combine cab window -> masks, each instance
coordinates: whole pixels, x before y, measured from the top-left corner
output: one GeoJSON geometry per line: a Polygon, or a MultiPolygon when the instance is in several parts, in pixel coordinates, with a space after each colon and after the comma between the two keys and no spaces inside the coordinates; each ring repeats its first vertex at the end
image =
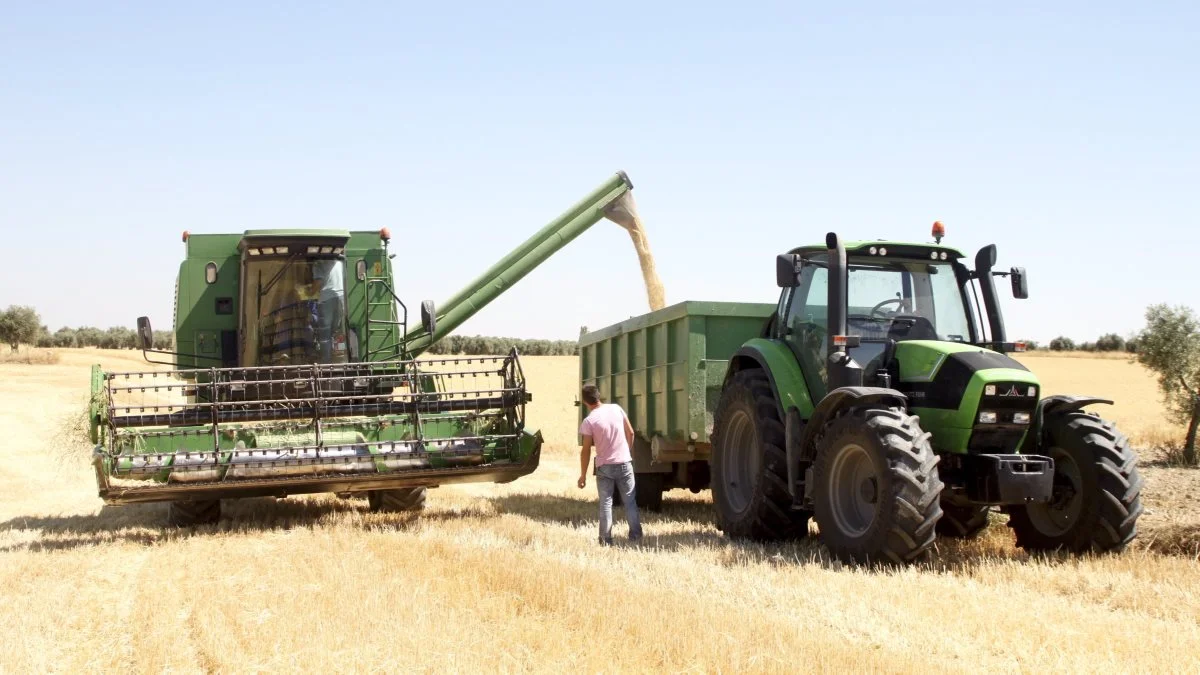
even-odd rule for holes
{"type": "Polygon", "coordinates": [[[344,363],[348,361],[344,280],[345,270],[344,260],[328,257],[293,255],[274,257],[249,257],[246,262],[242,304],[244,316],[241,364],[247,366],[266,366],[320,363],[344,363]]]}

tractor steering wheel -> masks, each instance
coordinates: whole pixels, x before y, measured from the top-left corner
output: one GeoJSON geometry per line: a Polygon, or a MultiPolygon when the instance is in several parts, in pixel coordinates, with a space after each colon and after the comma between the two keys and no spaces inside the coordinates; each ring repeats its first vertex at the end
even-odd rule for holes
{"type": "Polygon", "coordinates": [[[873,317],[877,314],[882,318],[889,318],[880,311],[883,306],[893,303],[897,304],[897,310],[900,309],[905,301],[901,298],[892,298],[883,301],[874,306],[869,314],[873,317]]]}

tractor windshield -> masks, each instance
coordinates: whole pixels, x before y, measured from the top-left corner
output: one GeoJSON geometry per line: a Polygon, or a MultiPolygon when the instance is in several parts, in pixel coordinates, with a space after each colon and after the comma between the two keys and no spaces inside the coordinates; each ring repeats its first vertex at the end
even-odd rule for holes
{"type": "Polygon", "coordinates": [[[972,338],[964,297],[952,263],[948,262],[935,263],[916,261],[851,258],[848,272],[848,331],[865,339],[883,339],[908,340],[919,339],[970,342],[972,338]]]}
{"type": "Polygon", "coordinates": [[[288,256],[251,256],[246,258],[243,291],[243,330],[241,364],[247,366],[266,366],[320,363],[344,363],[348,361],[344,281],[345,267],[343,259],[327,256],[305,256],[302,252],[288,256]]]}

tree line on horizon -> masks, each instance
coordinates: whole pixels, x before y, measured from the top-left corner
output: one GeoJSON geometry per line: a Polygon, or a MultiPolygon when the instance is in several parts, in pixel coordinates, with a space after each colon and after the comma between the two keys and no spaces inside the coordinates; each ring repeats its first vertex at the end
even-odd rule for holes
{"type": "MultiPolygon", "coordinates": [[[[1200,320],[1190,308],[1157,304],[1146,308],[1144,328],[1128,339],[1114,333],[1103,335],[1094,342],[1077,343],[1064,335],[1054,339],[1047,345],[1050,351],[1128,352],[1141,364],[1156,374],[1168,415],[1174,420],[1187,425],[1183,460],[1194,465],[1197,460],[1195,448],[1200,421],[1200,320]]],[[[137,349],[138,341],[136,330],[125,327],[112,327],[105,330],[92,327],[63,327],[51,333],[31,306],[10,306],[0,314],[0,342],[9,345],[14,353],[22,343],[47,348],[96,347],[110,349],[137,349]]],[[[522,354],[533,356],[578,354],[578,342],[571,340],[547,340],[451,335],[434,344],[428,351],[433,354],[448,355],[460,354],[503,355],[515,347],[522,354]]],[[[154,331],[153,348],[170,350],[173,346],[173,332],[154,331]]],[[[1027,349],[1039,349],[1037,341],[1026,341],[1027,349]]]]}
{"type": "MultiPolygon", "coordinates": [[[[103,329],[87,326],[75,328],[64,327],[52,332],[41,321],[40,316],[31,306],[12,306],[0,313],[0,341],[15,351],[20,344],[44,348],[79,348],[92,347],[104,349],[140,349],[138,337],[135,329],[120,326],[103,329]]],[[[558,355],[577,355],[578,341],[511,338],[507,337],[450,335],[431,346],[427,353],[442,355],[470,354],[475,355],[501,355],[509,353],[514,347],[523,355],[537,356],[558,355]]],[[[153,349],[170,350],[174,348],[174,335],[172,331],[154,330],[153,337],[153,349]]]]}

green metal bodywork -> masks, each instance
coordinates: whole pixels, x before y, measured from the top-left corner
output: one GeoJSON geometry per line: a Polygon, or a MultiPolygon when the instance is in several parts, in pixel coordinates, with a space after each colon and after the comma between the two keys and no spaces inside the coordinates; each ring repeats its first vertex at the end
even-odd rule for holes
{"type": "Polygon", "coordinates": [[[411,353],[418,354],[451,332],[559,250],[606,216],[606,210],[618,203],[633,187],[624,172],[619,172],[529,238],[438,307],[435,334],[431,335],[420,325],[410,327],[405,337],[411,353]]]}
{"type": "MultiPolygon", "coordinates": [[[[657,437],[681,443],[708,443],[712,428],[712,412],[721,389],[729,361],[745,342],[760,333],[775,306],[770,304],[687,301],[666,307],[580,336],[580,383],[597,385],[607,401],[617,403],[625,409],[639,438],[646,443],[657,437]]],[[[580,405],[580,420],[587,409],[580,405]]]]}
{"type": "MultiPolygon", "coordinates": [[[[660,438],[707,444],[712,432],[712,420],[721,387],[731,371],[746,367],[760,367],[768,372],[782,415],[794,408],[805,421],[812,416],[816,406],[809,383],[792,348],[784,339],[764,336],[763,325],[776,309],[776,305],[688,301],[630,319],[581,336],[580,384],[598,384],[603,396],[625,407],[639,439],[660,438]],[[739,312],[752,321],[720,322],[718,318],[739,312]],[[676,335],[690,335],[690,342],[679,341],[676,335]]],[[[923,429],[932,432],[934,449],[946,453],[966,453],[985,385],[1000,382],[1041,384],[1030,371],[1005,368],[990,368],[974,372],[956,409],[911,406],[912,413],[920,415],[923,429]]],[[[897,343],[900,383],[926,383],[934,378],[948,355],[963,352],[998,352],[963,342],[913,340],[897,343]]],[[[905,251],[904,260],[925,261],[931,253],[946,254],[948,261],[965,257],[957,248],[935,244],[882,240],[845,243],[849,255],[866,255],[872,247],[905,251]]],[[[826,253],[825,245],[792,248],[791,254],[826,253]]]]}
{"type": "MultiPolygon", "coordinates": [[[[185,259],[180,263],[176,283],[174,314],[174,328],[177,356],[174,361],[179,369],[207,368],[224,364],[236,365],[236,354],[225,354],[222,348],[222,331],[238,331],[241,312],[241,247],[244,240],[275,239],[284,241],[299,238],[326,238],[344,240],[346,306],[348,325],[365,330],[369,302],[385,301],[383,288],[358,279],[354,271],[359,260],[364,262],[368,278],[381,279],[394,286],[393,268],[379,231],[316,230],[247,230],[240,234],[190,234],[186,242],[185,259]],[[217,282],[208,285],[205,278],[205,268],[211,262],[217,265],[217,282]],[[232,312],[225,314],[216,313],[217,298],[228,298],[232,304],[232,312]],[[192,354],[210,358],[192,358],[192,354]]],[[[372,321],[389,321],[393,315],[385,307],[370,307],[372,321]]],[[[393,329],[371,337],[378,343],[397,343],[400,335],[393,329]]]]}
{"type": "MultiPolygon", "coordinates": [[[[933,434],[931,442],[936,452],[966,453],[985,385],[1003,382],[1017,382],[1040,387],[1040,382],[1031,371],[1006,368],[992,368],[975,371],[968,384],[957,409],[948,409],[911,406],[910,410],[921,418],[921,427],[933,434]]],[[[998,352],[967,344],[938,341],[914,340],[897,343],[896,358],[900,367],[900,383],[923,383],[933,381],[948,355],[967,352],[998,352]]]]}
{"type": "Polygon", "coordinates": [[[240,234],[192,234],[185,236],[186,250],[176,278],[174,317],[176,370],[110,374],[93,367],[89,410],[95,465],[101,496],[109,503],[376,489],[484,480],[508,482],[537,468],[542,435],[524,428],[525,381],[516,354],[491,360],[500,365],[470,374],[471,359],[419,359],[422,353],[607,214],[633,187],[624,173],[617,173],[543,228],[438,307],[436,331],[430,336],[413,311],[407,315],[395,299],[393,264],[382,232],[323,229],[246,230],[240,234]],[[242,276],[248,248],[316,241],[344,249],[345,326],[357,337],[358,349],[350,348],[350,366],[313,366],[311,371],[250,368],[238,361],[243,299],[242,276]],[[368,401],[405,406],[406,414],[353,413],[353,403],[319,392],[333,381],[344,387],[361,376],[371,386],[368,401]],[[283,457],[277,465],[303,472],[319,467],[323,474],[231,480],[234,456],[245,466],[260,452],[283,457]],[[255,399],[252,406],[238,403],[238,391],[262,389],[255,378],[287,378],[286,386],[317,393],[285,394],[274,402],[255,399]],[[345,460],[364,467],[367,457],[379,455],[374,471],[352,476],[331,474],[327,466],[340,464],[339,457],[295,460],[328,451],[359,452],[345,460]],[[383,461],[410,462],[391,453],[420,438],[420,468],[389,469],[383,461]],[[131,409],[118,400],[127,395],[156,396],[160,389],[170,394],[160,410],[156,401],[131,409]],[[311,419],[280,411],[294,395],[302,408],[306,396],[316,396],[311,419]],[[449,447],[471,441],[470,466],[462,465],[465,456],[425,446],[429,438],[449,447]],[[216,460],[205,480],[186,477],[197,457],[216,460]],[[138,479],[152,486],[130,486],[117,479],[138,479]],[[229,421],[252,407],[250,421],[229,421]],[[344,412],[324,419],[330,404],[344,412]],[[212,409],[211,423],[196,416],[212,409]],[[216,266],[216,279],[205,276],[209,266],[216,266]],[[472,396],[492,407],[473,407],[472,396]],[[469,376],[483,383],[462,384],[469,376]]]}

